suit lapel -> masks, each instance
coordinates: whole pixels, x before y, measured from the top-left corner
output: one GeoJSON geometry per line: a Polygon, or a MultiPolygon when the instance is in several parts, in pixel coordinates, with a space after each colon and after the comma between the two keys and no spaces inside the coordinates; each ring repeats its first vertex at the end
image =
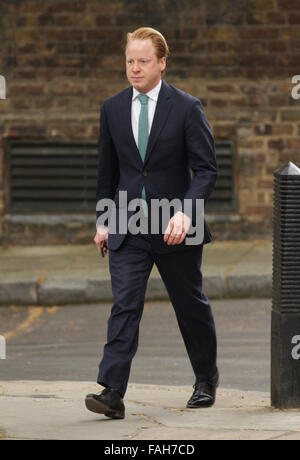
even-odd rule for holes
{"type": "Polygon", "coordinates": [[[121,125],[126,133],[131,149],[141,166],[143,168],[143,162],[139,151],[134,138],[132,127],[131,117],[132,97],[133,91],[131,86],[124,96],[123,106],[122,106],[120,111],[121,125]]]}
{"type": "Polygon", "coordinates": [[[172,101],[170,95],[170,89],[168,84],[162,79],[162,83],[157,102],[153,120],[149,138],[148,141],[147,149],[144,161],[144,166],[149,159],[151,153],[160,133],[166,122],[172,105],[172,101]]]}

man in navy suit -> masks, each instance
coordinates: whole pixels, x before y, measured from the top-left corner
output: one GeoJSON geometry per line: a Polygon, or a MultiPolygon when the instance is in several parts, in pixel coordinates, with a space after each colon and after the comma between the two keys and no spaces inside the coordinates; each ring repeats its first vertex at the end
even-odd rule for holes
{"type": "Polygon", "coordinates": [[[97,232],[94,239],[99,251],[107,245],[114,302],[108,324],[107,341],[99,368],[98,383],[106,388],[98,394],[88,394],[85,399],[86,407],[93,412],[102,413],[111,418],[125,418],[125,408],[123,400],[129,379],[131,363],[138,346],[139,325],[143,310],[147,282],[154,263],[159,271],[170,298],[195,376],[194,391],[186,406],[190,408],[208,407],[214,404],[219,378],[216,360],[217,350],[215,326],[209,300],[202,290],[202,274],[201,269],[203,246],[212,240],[205,218],[203,238],[196,244],[187,244],[189,229],[197,225],[197,200],[206,201],[214,188],[217,176],[217,166],[213,136],[200,100],[168,84],[163,78],[169,51],[165,38],[157,31],[150,28],[141,28],[128,34],[125,48],[127,77],[131,86],[104,101],[101,109],[100,124],[98,178],[96,195],[97,205],[101,200],[110,199],[117,207],[116,230],[111,224],[111,213],[107,218],[104,209],[97,207],[97,232]],[[160,199],[176,200],[183,204],[187,199],[191,204],[187,211],[185,207],[174,208],[164,229],[160,221],[159,232],[150,232],[154,216],[151,204],[160,199]],[[132,232],[130,227],[135,211],[128,207],[129,201],[140,198],[142,205],[139,209],[146,218],[146,231],[132,232]],[[128,225],[125,232],[120,230],[125,221],[128,225]],[[120,197],[120,192],[125,193],[125,199],[120,197]]]}

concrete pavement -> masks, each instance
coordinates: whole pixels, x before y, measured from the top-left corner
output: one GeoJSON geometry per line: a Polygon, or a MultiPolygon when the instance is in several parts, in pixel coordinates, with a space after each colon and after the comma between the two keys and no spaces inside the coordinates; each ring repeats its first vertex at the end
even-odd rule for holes
{"type": "MultiPolygon", "coordinates": [[[[111,284],[107,256],[103,259],[94,244],[87,245],[39,246],[31,247],[5,246],[0,248],[0,305],[42,305],[46,306],[91,303],[112,300],[111,284]]],[[[256,240],[254,241],[238,241],[212,242],[204,246],[202,270],[203,274],[203,288],[206,294],[212,299],[252,297],[270,297],[272,284],[272,241],[256,240]]],[[[167,293],[157,270],[154,265],[149,281],[145,300],[164,300],[168,299],[167,293]]]]}
{"type": "Polygon", "coordinates": [[[126,415],[125,420],[111,420],[102,415],[87,411],[84,404],[84,394],[99,391],[100,387],[94,383],[84,382],[67,382],[21,381],[17,382],[0,382],[0,439],[42,439],[73,440],[77,439],[110,440],[228,440],[300,440],[300,410],[278,410],[271,408],[268,393],[234,390],[219,388],[215,406],[207,409],[186,409],[186,403],[191,393],[191,387],[181,386],[130,385],[125,397],[126,415]]]}

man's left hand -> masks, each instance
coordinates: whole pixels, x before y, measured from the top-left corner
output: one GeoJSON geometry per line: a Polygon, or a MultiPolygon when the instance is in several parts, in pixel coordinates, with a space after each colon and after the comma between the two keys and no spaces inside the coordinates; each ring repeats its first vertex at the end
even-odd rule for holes
{"type": "Polygon", "coordinates": [[[191,218],[182,212],[178,211],[170,220],[166,229],[164,236],[164,241],[169,245],[173,245],[182,243],[189,229],[191,222],[191,218]]]}

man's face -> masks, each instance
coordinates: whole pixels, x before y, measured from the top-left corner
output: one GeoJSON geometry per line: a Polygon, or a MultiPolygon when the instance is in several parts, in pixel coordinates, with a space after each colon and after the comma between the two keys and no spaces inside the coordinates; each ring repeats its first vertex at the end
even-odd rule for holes
{"type": "Polygon", "coordinates": [[[126,73],[128,80],[132,86],[142,93],[146,93],[157,85],[161,77],[161,72],[166,68],[166,57],[159,59],[157,58],[152,41],[147,39],[148,40],[133,40],[128,43],[125,54],[126,56],[126,73]]]}

